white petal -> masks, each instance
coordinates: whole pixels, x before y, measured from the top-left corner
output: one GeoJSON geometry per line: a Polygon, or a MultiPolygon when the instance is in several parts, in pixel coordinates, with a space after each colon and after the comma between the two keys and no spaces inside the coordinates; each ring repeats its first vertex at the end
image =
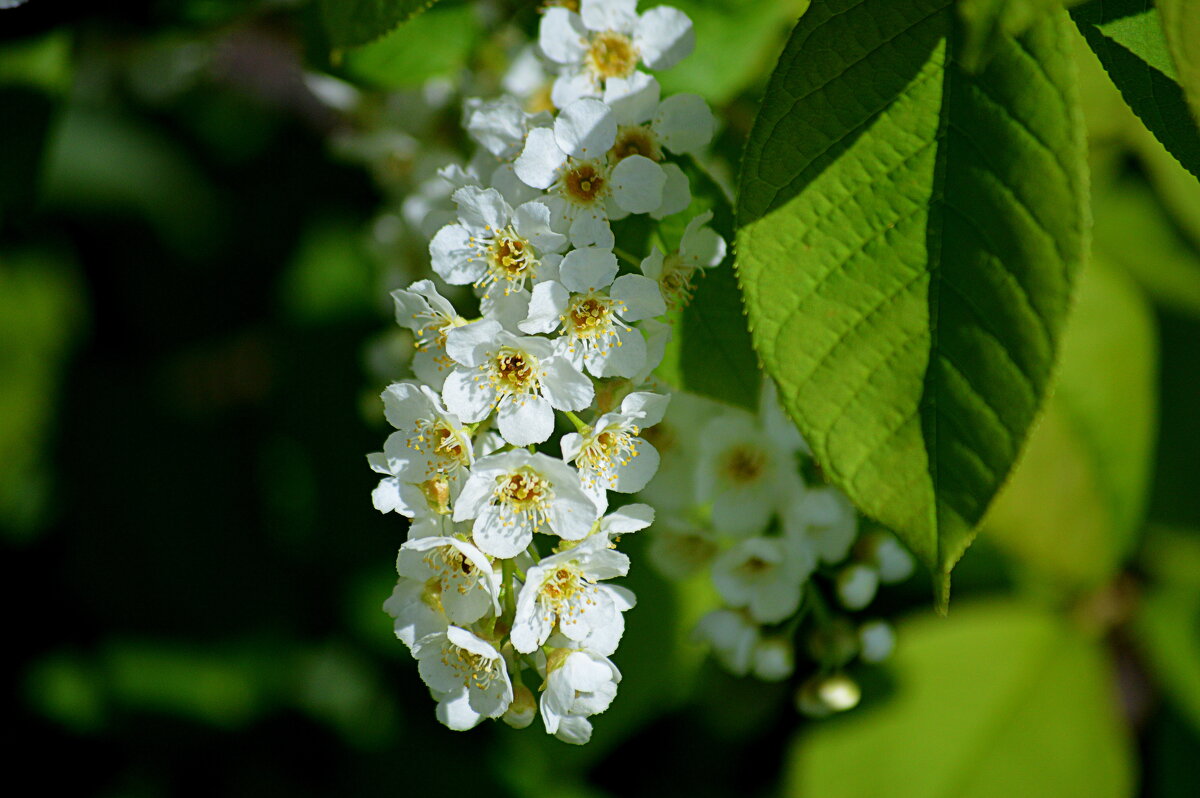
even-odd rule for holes
{"type": "Polygon", "coordinates": [[[704,225],[711,216],[710,211],[695,218],[689,222],[681,239],[679,253],[682,260],[697,267],[705,268],[718,265],[724,258],[727,250],[726,241],[711,228],[704,225]]]}
{"type": "Polygon", "coordinates": [[[609,248],[586,247],[571,251],[564,258],[560,265],[560,280],[567,289],[576,293],[583,293],[608,287],[616,276],[619,269],[617,258],[609,248]]]}
{"type": "Polygon", "coordinates": [[[515,174],[527,185],[540,189],[548,188],[556,181],[558,169],[566,162],[567,156],[556,143],[555,134],[551,129],[539,128],[530,131],[521,154],[514,163],[515,174]]]}
{"type": "Polygon", "coordinates": [[[618,327],[617,332],[620,345],[610,347],[603,355],[590,352],[585,357],[585,362],[590,373],[598,377],[622,377],[631,378],[641,370],[646,358],[646,342],[639,330],[618,327]]]}
{"type": "Polygon", "coordinates": [[[435,710],[436,717],[442,724],[455,731],[464,731],[472,729],[482,721],[484,715],[472,708],[470,702],[471,692],[461,686],[457,692],[443,694],[435,710]]]}
{"type": "Polygon", "coordinates": [[[631,213],[648,213],[657,209],[662,202],[663,189],[666,182],[666,175],[661,167],[653,161],[641,155],[634,155],[622,159],[612,171],[611,179],[614,199],[623,208],[631,213]]]}
{"type": "Polygon", "coordinates": [[[641,261],[640,267],[643,274],[650,279],[657,281],[662,277],[665,258],[664,253],[656,246],[652,246],[650,253],[641,261]]]}
{"type": "Polygon", "coordinates": [[[666,217],[685,210],[691,203],[690,183],[688,178],[679,166],[673,163],[665,163],[661,165],[666,178],[662,194],[662,201],[658,208],[651,212],[651,216],[656,219],[662,219],[666,217]]]}
{"type": "Polygon", "coordinates": [[[691,20],[682,12],[669,6],[658,6],[643,13],[638,20],[633,37],[634,43],[641,55],[642,61],[647,67],[657,70],[668,69],[690,54],[694,48],[694,32],[691,20]]]}
{"type": "Polygon", "coordinates": [[[547,281],[534,286],[530,300],[527,318],[518,325],[519,329],[529,334],[550,333],[560,325],[562,316],[568,304],[569,294],[566,288],[554,281],[547,281]]]}
{"type": "Polygon", "coordinates": [[[560,441],[560,446],[562,457],[565,462],[571,462],[577,457],[582,448],[583,440],[582,436],[577,433],[568,433],[563,435],[560,441]]]}
{"type": "Polygon", "coordinates": [[[443,399],[448,409],[466,423],[474,423],[483,419],[489,414],[496,401],[496,392],[490,383],[477,379],[473,370],[460,367],[455,369],[446,379],[443,389],[443,399]]]}
{"type": "Polygon", "coordinates": [[[626,274],[616,279],[609,292],[611,297],[624,305],[625,309],[619,314],[627,321],[637,321],[662,315],[667,311],[658,283],[642,275],[636,274],[626,274]]]}
{"type": "Polygon", "coordinates": [[[566,540],[581,540],[589,534],[599,514],[593,502],[585,495],[580,487],[574,487],[569,491],[560,483],[555,483],[556,497],[550,509],[550,527],[554,533],[566,540]]]}
{"type": "Polygon", "coordinates": [[[627,505],[611,513],[602,520],[601,527],[608,535],[613,536],[631,534],[646,528],[654,522],[655,512],[650,505],[638,503],[627,505]]]}
{"type": "Polygon", "coordinates": [[[523,142],[526,130],[526,114],[514,97],[504,96],[498,99],[490,101],[468,100],[469,105],[464,126],[471,137],[487,150],[498,158],[509,159],[517,154],[523,142]]]}
{"type": "Polygon", "coordinates": [[[687,93],[681,93],[665,98],[658,108],[650,125],[666,148],[676,153],[688,153],[697,151],[707,146],[713,136],[714,117],[704,100],[698,95],[687,93]]]}
{"type": "Polygon", "coordinates": [[[567,244],[566,236],[552,230],[550,208],[542,201],[529,201],[519,206],[514,213],[514,227],[516,232],[531,243],[540,256],[561,251],[567,244]]]}
{"type": "Polygon", "coordinates": [[[636,7],[638,0],[583,0],[580,4],[580,15],[586,28],[592,31],[613,31],[623,33],[631,33],[637,21],[636,7]]]}
{"type": "Polygon", "coordinates": [[[670,396],[652,392],[642,391],[629,394],[621,403],[621,414],[637,419],[637,424],[642,430],[660,423],[670,402],[670,396]]]}
{"type": "Polygon", "coordinates": [[[586,29],[580,15],[561,7],[552,7],[546,9],[539,26],[539,46],[548,59],[560,64],[569,64],[581,62],[588,45],[586,29]]]}
{"type": "Polygon", "coordinates": [[[493,188],[481,189],[474,186],[468,186],[456,190],[453,195],[453,199],[457,206],[460,218],[468,229],[500,229],[508,225],[512,215],[512,210],[499,191],[493,188]]]}
{"type": "Polygon", "coordinates": [[[661,89],[657,80],[643,72],[634,72],[627,78],[611,78],[606,81],[603,100],[611,109],[618,124],[633,125],[644,123],[652,118],[659,104],[661,89]]]}
{"type": "Polygon", "coordinates": [[[532,540],[532,531],[528,526],[521,524],[511,524],[501,519],[498,508],[490,507],[484,510],[475,522],[472,533],[474,542],[480,550],[491,556],[503,559],[509,559],[516,556],[526,549],[532,540]]]}
{"type": "Polygon", "coordinates": [[[594,98],[600,96],[599,86],[588,71],[565,71],[552,83],[551,101],[558,108],[564,108],[577,101],[584,98],[594,98]]]}
{"type": "Polygon", "coordinates": [[[616,242],[606,215],[592,211],[584,211],[579,214],[570,225],[570,239],[573,246],[578,247],[593,247],[611,249],[616,242]]]}
{"type": "Polygon", "coordinates": [[[485,319],[448,330],[446,343],[447,354],[457,362],[467,366],[476,366],[481,364],[479,346],[493,343],[502,332],[502,326],[494,320],[485,319]]]}
{"type": "Polygon", "coordinates": [[[518,325],[527,317],[530,300],[530,293],[522,289],[515,290],[493,290],[481,298],[480,307],[482,314],[487,318],[498,322],[507,332],[514,333],[519,331],[518,325]]]}
{"type": "Polygon", "coordinates": [[[605,103],[597,99],[585,98],[573,102],[561,111],[554,123],[554,133],[558,146],[569,155],[578,158],[595,158],[608,151],[614,145],[617,129],[612,112],[605,103]]]}
{"type": "Polygon", "coordinates": [[[624,493],[636,493],[645,487],[658,470],[660,460],[657,450],[649,443],[641,439],[635,439],[637,447],[637,456],[631,457],[626,465],[617,464],[616,470],[616,482],[610,487],[613,491],[624,493]]]}
{"type": "Polygon", "coordinates": [[[429,249],[433,270],[448,283],[454,285],[463,285],[472,283],[482,275],[485,268],[485,263],[471,244],[471,232],[461,225],[455,224],[442,227],[430,242],[429,249]]]}
{"type": "Polygon", "coordinates": [[[543,394],[555,409],[576,411],[585,409],[590,406],[594,397],[593,383],[564,358],[557,356],[542,360],[542,366],[545,371],[542,387],[543,394]]]}
{"type": "Polygon", "coordinates": [[[498,407],[498,425],[501,435],[511,444],[518,446],[526,446],[543,442],[549,438],[554,426],[554,417],[550,402],[540,397],[508,397],[501,400],[498,407]]]}
{"type": "Polygon", "coordinates": [[[442,347],[430,347],[429,349],[418,351],[413,355],[412,366],[414,373],[418,379],[435,390],[441,391],[446,378],[451,372],[453,366],[442,347]]]}
{"type": "Polygon", "coordinates": [[[541,196],[541,190],[528,185],[516,175],[514,164],[505,162],[499,165],[492,171],[491,180],[491,185],[497,189],[511,206],[517,206],[541,196]]]}

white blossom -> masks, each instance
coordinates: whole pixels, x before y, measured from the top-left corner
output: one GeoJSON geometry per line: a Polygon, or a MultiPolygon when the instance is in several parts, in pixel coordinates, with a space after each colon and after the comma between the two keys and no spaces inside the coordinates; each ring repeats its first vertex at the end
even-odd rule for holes
{"type": "Polygon", "coordinates": [[[627,609],[626,602],[611,587],[598,582],[628,573],[629,561],[626,555],[609,548],[606,536],[596,535],[567,550],[547,557],[527,571],[525,583],[519,595],[511,633],[512,646],[519,652],[532,653],[545,643],[555,628],[568,639],[593,651],[607,655],[615,651],[624,629],[622,608],[627,609]]]}
{"type": "Polygon", "coordinates": [[[514,210],[497,189],[466,186],[453,193],[459,210],[459,223],[444,226],[429,244],[433,268],[446,282],[456,285],[474,284],[489,295],[495,287],[507,294],[525,289],[527,285],[557,274],[558,253],[566,246],[566,237],[551,230],[550,208],[540,201],[528,201],[514,210]]]}
{"type": "Polygon", "coordinates": [[[439,395],[425,385],[403,382],[390,385],[381,393],[386,419],[401,434],[397,437],[411,454],[412,469],[428,478],[440,473],[455,480],[473,461],[471,436],[457,418],[446,410],[439,395]]]}
{"type": "Polygon", "coordinates": [[[754,652],[760,639],[760,628],[742,612],[727,609],[711,611],[701,618],[694,631],[693,637],[700,641],[708,643],[718,661],[733,674],[743,676],[748,673],[752,665],[754,652]]]}
{"type": "Polygon", "coordinates": [[[617,376],[632,377],[642,368],[646,358],[646,342],[641,332],[629,323],[663,314],[666,307],[655,283],[641,275],[628,274],[617,277],[618,264],[611,250],[591,247],[573,250],[563,259],[559,281],[551,280],[534,287],[529,306],[529,317],[518,326],[527,333],[548,333],[561,330],[558,349],[567,356],[575,367],[601,377],[617,376]]]}
{"type": "Polygon", "coordinates": [[[819,487],[797,493],[784,511],[783,526],[787,535],[793,535],[808,543],[823,562],[830,564],[838,563],[845,559],[857,535],[857,515],[852,505],[841,491],[833,487],[819,487]]]}
{"type": "Polygon", "coordinates": [[[859,563],[854,563],[843,568],[838,574],[836,581],[836,588],[839,601],[848,610],[860,610],[868,606],[875,596],[879,583],[879,572],[867,565],[859,563]]]}
{"type": "Polygon", "coordinates": [[[444,631],[430,635],[418,641],[413,654],[417,657],[419,673],[438,702],[437,717],[444,724],[453,730],[466,730],[474,727],[484,718],[499,718],[504,714],[513,698],[513,688],[502,656],[491,644],[465,629],[450,625],[444,631]]]}
{"type": "Polygon", "coordinates": [[[592,651],[582,650],[555,650],[547,663],[545,684],[540,703],[540,709],[547,732],[566,742],[582,745],[590,739],[592,727],[588,717],[604,712],[615,698],[621,675],[616,666],[604,656],[592,651]]]}
{"type": "Polygon", "coordinates": [[[712,566],[712,580],[718,591],[729,606],[737,608],[747,608],[752,618],[762,623],[778,623],[793,614],[800,607],[803,584],[815,567],[815,559],[810,551],[785,538],[754,537],[739,541],[731,548],[717,557],[712,566]]]}
{"type": "Polygon", "coordinates": [[[384,451],[368,454],[368,462],[373,471],[384,475],[372,493],[373,506],[382,513],[395,512],[410,519],[409,539],[446,534],[449,530],[453,501],[459,482],[450,480],[445,474],[426,475],[422,470],[413,467],[412,453],[408,448],[401,433],[395,432],[385,442],[384,451]]]}
{"type": "Polygon", "coordinates": [[[383,610],[394,618],[394,633],[411,651],[416,645],[417,641],[439,632],[444,632],[448,624],[440,602],[433,594],[428,591],[425,583],[401,577],[397,582],[390,597],[383,603],[383,610]]]}
{"type": "Polygon", "coordinates": [[[516,336],[504,330],[498,321],[486,319],[451,331],[447,338],[447,351],[457,365],[445,382],[443,397],[447,408],[467,424],[480,421],[496,408],[499,431],[508,442],[518,447],[545,441],[553,431],[553,410],[582,410],[590,405],[594,395],[593,384],[565,358],[557,353],[549,340],[538,337],[516,336]]]}
{"type": "Polygon", "coordinates": [[[642,489],[654,475],[658,467],[659,457],[653,446],[639,436],[641,429],[653,426],[661,421],[669,400],[668,396],[647,392],[634,392],[625,397],[618,411],[604,414],[581,433],[567,433],[561,440],[563,459],[576,465],[586,488],[591,492],[609,490],[620,493],[634,493],[642,489]]]}
{"type": "Polygon", "coordinates": [[[563,462],[542,454],[518,449],[478,459],[455,507],[454,521],[474,520],[473,540],[482,551],[492,556],[506,559],[516,556],[529,545],[535,532],[547,532],[568,540],[580,540],[588,535],[599,516],[599,511],[583,490],[576,472],[563,462]]]}
{"type": "Polygon", "coordinates": [[[552,95],[555,105],[563,107],[576,98],[600,96],[606,81],[616,78],[629,78],[640,64],[655,70],[668,69],[690,54],[694,46],[694,34],[690,19],[677,9],[664,6],[655,7],[640,15],[636,13],[637,0],[582,0],[579,14],[564,8],[549,8],[544,15],[539,28],[539,44],[546,57],[560,66],[562,72],[555,82],[552,95]]]}
{"type": "Polygon", "coordinates": [[[690,220],[683,234],[678,248],[666,254],[656,247],[641,263],[641,270],[645,276],[657,282],[668,306],[677,309],[684,307],[692,298],[694,291],[693,279],[704,269],[715,267],[723,261],[726,253],[726,241],[706,224],[712,219],[712,211],[706,211],[690,220]]]}
{"type": "Polygon", "coordinates": [[[396,322],[401,326],[413,331],[417,350],[413,360],[413,368],[419,380],[439,391],[453,363],[444,350],[448,331],[468,323],[439,292],[430,280],[421,280],[413,283],[406,289],[398,289],[390,293],[394,301],[396,322]]]}
{"type": "Polygon", "coordinates": [[[406,542],[400,549],[397,559],[397,571],[400,576],[423,584],[430,595],[438,598],[446,616],[451,623],[462,625],[473,623],[487,614],[499,615],[499,601],[500,585],[490,562],[484,554],[472,544],[453,537],[426,537],[406,542]]]}
{"type": "Polygon", "coordinates": [[[891,654],[895,646],[895,633],[890,624],[881,620],[874,620],[863,623],[859,628],[858,633],[862,660],[869,663],[878,663],[887,659],[891,654]]]}

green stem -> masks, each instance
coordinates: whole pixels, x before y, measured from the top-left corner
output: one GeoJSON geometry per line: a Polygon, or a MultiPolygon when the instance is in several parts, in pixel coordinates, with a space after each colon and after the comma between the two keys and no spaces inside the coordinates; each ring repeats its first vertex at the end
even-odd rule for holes
{"type": "Polygon", "coordinates": [[[590,428],[575,412],[567,410],[569,411],[563,411],[567,417],[574,425],[578,433],[582,435],[586,433],[590,428]]]}
{"type": "Polygon", "coordinates": [[[823,595],[815,583],[810,580],[806,586],[806,595],[807,603],[812,609],[813,615],[819,627],[828,627],[832,619],[832,615],[828,605],[823,595]]]}
{"type": "Polygon", "coordinates": [[[623,249],[614,247],[613,252],[617,257],[624,260],[635,267],[640,268],[641,260],[623,249]]]}
{"type": "Polygon", "coordinates": [[[516,596],[515,563],[510,559],[502,560],[502,565],[504,617],[510,629],[516,612],[516,596]]]}

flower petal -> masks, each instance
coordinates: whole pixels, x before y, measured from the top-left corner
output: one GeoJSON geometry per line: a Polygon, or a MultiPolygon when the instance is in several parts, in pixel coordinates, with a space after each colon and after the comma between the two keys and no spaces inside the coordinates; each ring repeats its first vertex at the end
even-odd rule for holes
{"type": "Polygon", "coordinates": [[[547,58],[559,64],[571,64],[581,62],[588,47],[587,31],[580,15],[561,7],[551,7],[546,9],[539,26],[539,46],[547,58]]]}
{"type": "Polygon", "coordinates": [[[668,69],[690,54],[694,48],[695,38],[691,20],[682,11],[668,6],[659,6],[650,9],[640,16],[634,31],[633,42],[641,55],[642,61],[647,67],[657,70],[668,69]]]}
{"type": "Polygon", "coordinates": [[[452,197],[457,206],[460,218],[468,230],[491,230],[500,229],[508,225],[512,215],[512,210],[499,191],[494,188],[481,189],[475,186],[466,186],[455,191],[452,197]]]}
{"type": "Polygon", "coordinates": [[[551,102],[558,108],[564,108],[581,99],[600,97],[599,86],[588,71],[566,71],[555,79],[551,91],[551,102]]]}
{"type": "Polygon", "coordinates": [[[489,382],[476,379],[472,369],[458,367],[448,376],[443,387],[443,399],[448,409],[466,423],[473,423],[481,420],[489,414],[496,401],[496,392],[489,382]]]}
{"type": "Polygon", "coordinates": [[[621,493],[635,493],[641,490],[657,472],[660,463],[660,459],[657,451],[652,445],[640,438],[635,438],[635,442],[637,454],[629,459],[626,464],[618,464],[616,468],[616,480],[609,488],[614,491],[621,493]]]}
{"type": "Polygon", "coordinates": [[[594,397],[594,388],[592,382],[563,357],[556,356],[542,360],[541,364],[545,372],[542,383],[542,393],[555,409],[577,411],[589,407],[594,397]]]}
{"type": "Polygon", "coordinates": [[[475,545],[486,554],[503,559],[510,559],[524,551],[532,540],[533,533],[527,525],[510,523],[501,517],[499,507],[489,505],[477,518],[474,525],[472,535],[475,545]]]}
{"type": "MultiPolygon", "coordinates": [[[[429,249],[433,270],[450,285],[463,285],[472,283],[482,276],[485,266],[471,242],[471,232],[464,226],[457,224],[443,226],[430,242],[429,249]]],[[[397,306],[398,322],[400,308],[397,306]]]]}
{"type": "Polygon", "coordinates": [[[544,202],[530,201],[518,206],[513,217],[515,231],[532,245],[540,256],[561,251],[567,247],[567,237],[554,231],[551,226],[551,210],[544,202]]]}
{"type": "Polygon", "coordinates": [[[500,400],[498,408],[498,428],[505,440],[516,446],[526,446],[543,442],[548,439],[553,431],[554,417],[550,402],[541,397],[510,397],[500,400]]]}
{"type": "Polygon", "coordinates": [[[597,99],[585,98],[573,102],[561,111],[554,123],[554,133],[558,146],[569,155],[578,158],[595,158],[608,151],[614,145],[617,129],[612,112],[605,103],[597,99]]]}
{"type": "Polygon", "coordinates": [[[676,153],[690,153],[704,148],[711,140],[715,123],[713,115],[707,104],[699,95],[688,93],[680,93],[666,98],[659,106],[650,125],[666,148],[676,153]]]}
{"type": "Polygon", "coordinates": [[[565,164],[567,156],[557,144],[554,131],[548,128],[537,128],[529,132],[524,148],[514,163],[515,174],[527,185],[540,189],[549,188],[557,178],[558,169],[565,164]]]}
{"type": "Polygon", "coordinates": [[[529,304],[528,317],[518,325],[519,329],[528,334],[550,333],[560,325],[562,316],[567,307],[569,294],[566,288],[554,281],[547,281],[534,286],[529,304]]]}
{"type": "Polygon", "coordinates": [[[606,215],[592,211],[585,211],[578,214],[570,226],[570,239],[573,246],[578,247],[594,247],[610,249],[616,242],[606,215]]]}
{"type": "Polygon", "coordinates": [[[667,179],[662,167],[650,159],[640,155],[632,155],[621,160],[612,171],[611,179],[614,200],[623,208],[631,213],[648,213],[657,209],[662,202],[663,190],[667,179]]]}
{"type": "Polygon", "coordinates": [[[618,125],[637,125],[650,120],[658,107],[661,93],[660,85],[656,79],[644,72],[635,72],[626,78],[611,78],[606,81],[603,100],[611,108],[618,125]]]}
{"type": "Polygon", "coordinates": [[[583,293],[608,287],[616,276],[619,269],[617,258],[609,248],[586,247],[571,251],[564,258],[560,265],[560,280],[567,289],[575,293],[583,293]]]}
{"type": "Polygon", "coordinates": [[[586,28],[592,31],[613,31],[623,33],[629,33],[633,31],[638,18],[636,12],[637,0],[583,0],[580,4],[580,15],[586,28]]]}
{"type": "Polygon", "coordinates": [[[690,183],[688,177],[676,163],[665,163],[661,165],[666,177],[661,204],[651,214],[652,218],[661,219],[684,210],[691,204],[690,183]]]}
{"type": "Polygon", "coordinates": [[[667,311],[658,283],[645,276],[637,274],[625,274],[615,280],[609,292],[611,297],[625,306],[620,316],[627,321],[637,321],[662,315],[667,311]]]}

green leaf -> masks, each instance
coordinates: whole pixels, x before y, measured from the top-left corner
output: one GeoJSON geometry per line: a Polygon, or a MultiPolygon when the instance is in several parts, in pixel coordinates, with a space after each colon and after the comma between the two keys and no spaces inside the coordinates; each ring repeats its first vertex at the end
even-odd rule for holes
{"type": "Polygon", "coordinates": [[[1159,527],[1153,530],[1145,551],[1145,567],[1155,582],[1143,597],[1134,626],[1147,662],[1166,691],[1196,727],[1200,731],[1200,534],[1193,530],[1173,530],[1159,527]]]}
{"type": "MultiPolygon", "coordinates": [[[[1094,252],[1126,270],[1159,305],[1200,316],[1200,254],[1178,231],[1148,186],[1139,180],[1122,179],[1109,186],[1096,188],[1093,194],[1093,211],[1095,219],[1094,252]]],[[[1188,181],[1199,190],[1200,185],[1189,176],[1188,181]]]]}
{"type": "Polygon", "coordinates": [[[375,41],[346,53],[345,68],[353,77],[382,89],[399,89],[419,86],[432,77],[447,75],[464,66],[469,58],[481,31],[477,15],[471,6],[461,5],[432,9],[375,41]]]}
{"type": "Polygon", "coordinates": [[[1114,576],[1129,554],[1142,521],[1150,478],[1156,417],[1156,345],[1153,314],[1138,289],[1122,273],[1094,260],[1082,274],[1075,309],[1063,339],[1061,363],[1055,392],[1012,477],[991,508],[984,523],[985,532],[1037,572],[1071,588],[1091,588],[1114,576]]]}
{"type": "MultiPolygon", "coordinates": [[[[673,313],[673,340],[666,359],[666,369],[660,367],[659,374],[683,389],[757,413],[762,379],[748,329],[740,292],[733,271],[731,255],[723,263],[697,274],[694,279],[695,291],[691,302],[682,313],[673,313]]],[[[685,211],[667,218],[658,227],[666,248],[676,248],[688,221],[703,212],[712,211],[710,226],[728,242],[734,239],[733,212],[727,196],[712,178],[695,164],[686,164],[693,200],[685,211]]]]}
{"type": "Polygon", "coordinates": [[[961,61],[969,71],[975,72],[988,61],[1006,37],[1020,35],[1047,13],[1080,0],[958,0],[958,12],[964,27],[961,61]]]}
{"type": "Polygon", "coordinates": [[[1012,467],[1047,390],[1077,268],[1086,249],[1085,151],[1064,14],[1051,14],[1018,39],[1005,38],[985,70],[973,76],[962,69],[951,4],[945,0],[839,0],[814,7],[799,23],[771,81],[745,155],[739,200],[738,265],[756,347],[787,408],[827,474],[863,512],[895,530],[935,573],[940,603],[948,599],[949,571],[973,539],[975,527],[1012,467]]]}
{"type": "Polygon", "coordinates": [[[366,44],[390,32],[397,26],[431,7],[438,0],[321,0],[321,12],[330,42],[336,49],[366,44]]]}
{"type": "Polygon", "coordinates": [[[1067,796],[1126,798],[1134,793],[1131,742],[1119,719],[1110,667],[1098,645],[1047,612],[1007,601],[956,608],[948,620],[923,616],[899,627],[897,652],[891,664],[898,688],[889,702],[860,709],[843,718],[819,724],[799,738],[792,751],[786,795],[837,798],[884,796],[891,798],[1061,798],[1067,796]]]}
{"type": "Polygon", "coordinates": [[[1129,106],[1172,154],[1194,175],[1200,176],[1200,131],[1190,113],[1169,51],[1158,12],[1149,0],[1093,0],[1072,10],[1072,17],[1129,106]]]}
{"type": "Polygon", "coordinates": [[[1161,14],[1165,36],[1178,75],[1178,79],[1190,106],[1194,120],[1200,123],[1200,0],[1158,0],[1157,6],[1161,14]]]}

